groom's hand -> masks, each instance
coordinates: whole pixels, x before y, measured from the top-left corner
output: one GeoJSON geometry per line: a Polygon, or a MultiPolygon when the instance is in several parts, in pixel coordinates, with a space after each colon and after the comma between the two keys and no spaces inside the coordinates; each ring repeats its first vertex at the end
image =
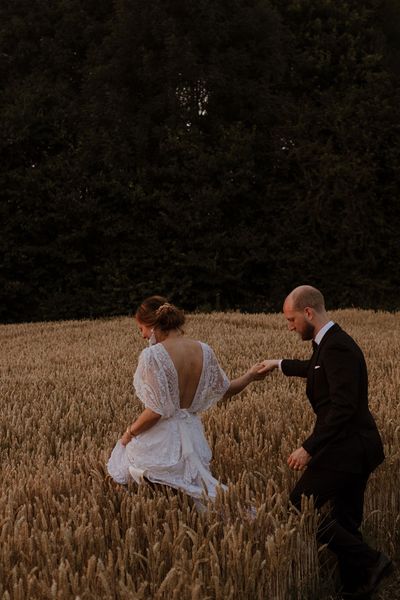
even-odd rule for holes
{"type": "Polygon", "coordinates": [[[280,360],[265,360],[260,363],[261,366],[262,364],[261,371],[263,373],[267,373],[271,372],[279,367],[280,360]]]}
{"type": "Polygon", "coordinates": [[[304,470],[311,458],[311,455],[302,447],[300,447],[291,454],[288,459],[287,462],[290,468],[294,470],[304,470]]]}

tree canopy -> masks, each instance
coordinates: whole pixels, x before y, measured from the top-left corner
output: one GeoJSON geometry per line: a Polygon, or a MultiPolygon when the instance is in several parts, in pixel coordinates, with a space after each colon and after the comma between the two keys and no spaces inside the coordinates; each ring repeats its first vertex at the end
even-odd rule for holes
{"type": "Polygon", "coordinates": [[[399,56],[400,12],[394,0],[367,0],[362,5],[332,0],[128,0],[3,0],[0,10],[1,203],[0,318],[3,322],[109,315],[129,312],[144,296],[161,292],[188,309],[278,310],[287,291],[301,283],[317,284],[325,294],[329,305],[397,309],[400,214],[398,190],[399,138],[399,56]]]}

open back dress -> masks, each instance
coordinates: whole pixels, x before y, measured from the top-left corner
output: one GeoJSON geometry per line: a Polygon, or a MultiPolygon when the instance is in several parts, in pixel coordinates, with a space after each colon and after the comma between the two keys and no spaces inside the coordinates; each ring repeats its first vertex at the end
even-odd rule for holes
{"type": "Polygon", "coordinates": [[[154,483],[165,484],[184,491],[195,498],[199,498],[205,493],[211,498],[215,497],[219,482],[211,474],[209,465],[212,454],[204,433],[204,429],[199,415],[208,409],[223,397],[229,386],[229,380],[221,368],[211,347],[200,341],[203,354],[202,369],[196,392],[189,408],[181,409],[178,374],[170,355],[162,343],[158,343],[142,351],[134,377],[134,387],[137,395],[145,407],[160,415],[161,419],[148,430],[137,435],[124,447],[119,440],[112,452],[107,465],[109,474],[117,483],[126,484],[131,478],[140,484],[145,478],[154,483]]]}

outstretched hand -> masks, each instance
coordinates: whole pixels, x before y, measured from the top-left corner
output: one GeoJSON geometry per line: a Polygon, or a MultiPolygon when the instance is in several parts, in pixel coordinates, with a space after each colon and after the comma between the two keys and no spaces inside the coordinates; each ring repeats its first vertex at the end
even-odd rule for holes
{"type": "Polygon", "coordinates": [[[248,375],[252,381],[263,380],[267,376],[269,371],[267,370],[262,362],[253,365],[248,371],[248,375]]]}
{"type": "Polygon", "coordinates": [[[262,367],[261,372],[267,374],[271,372],[279,367],[279,363],[280,361],[276,359],[272,359],[274,360],[265,360],[258,364],[262,365],[262,367]]]}
{"type": "Polygon", "coordinates": [[[271,372],[279,366],[279,360],[265,360],[255,364],[248,370],[247,375],[251,381],[262,380],[271,372]]]}

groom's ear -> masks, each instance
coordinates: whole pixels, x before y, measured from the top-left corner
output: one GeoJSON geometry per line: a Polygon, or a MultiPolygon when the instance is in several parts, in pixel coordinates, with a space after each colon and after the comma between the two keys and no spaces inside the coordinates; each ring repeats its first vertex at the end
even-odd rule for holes
{"type": "Polygon", "coordinates": [[[305,307],[304,310],[304,314],[307,319],[312,320],[314,316],[314,311],[313,309],[309,307],[305,307]]]}

